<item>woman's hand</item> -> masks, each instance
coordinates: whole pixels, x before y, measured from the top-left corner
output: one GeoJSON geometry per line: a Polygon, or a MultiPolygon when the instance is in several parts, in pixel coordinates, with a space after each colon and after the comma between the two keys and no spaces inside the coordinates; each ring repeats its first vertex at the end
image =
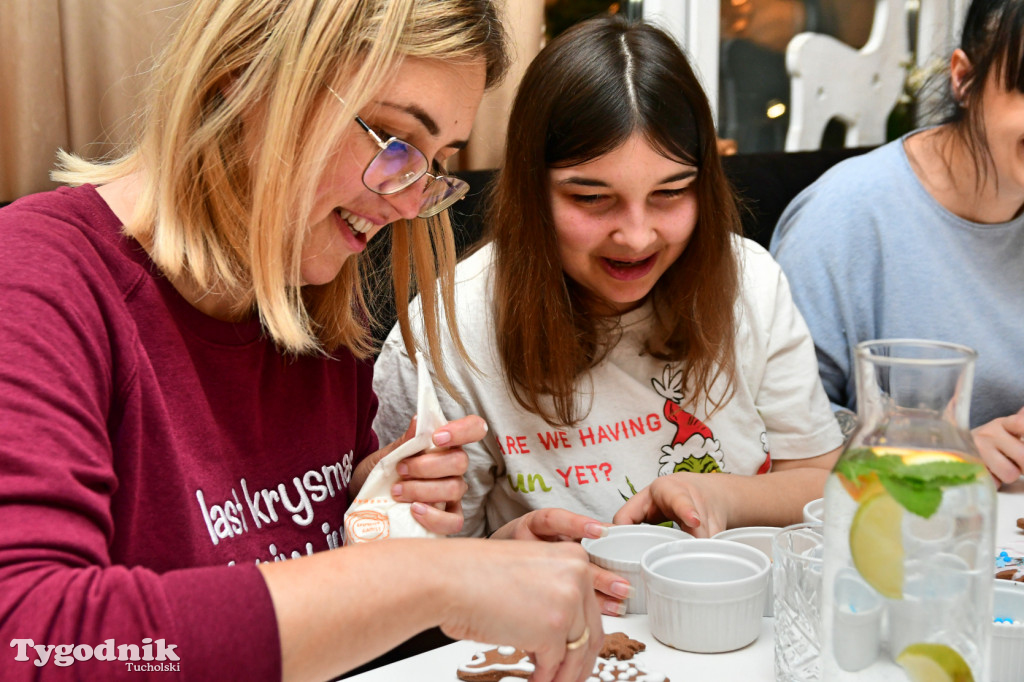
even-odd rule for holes
{"type": "Polygon", "coordinates": [[[727,528],[730,509],[733,503],[730,493],[730,474],[679,472],[658,478],[627,501],[613,518],[615,524],[660,523],[669,519],[696,537],[707,538],[727,528]]]}
{"type": "Polygon", "coordinates": [[[1020,477],[1024,466],[1024,407],[1015,414],[993,420],[972,430],[973,435],[983,461],[998,485],[1013,483],[1020,477]]]}
{"type": "Polygon", "coordinates": [[[588,556],[578,544],[567,542],[517,542],[459,538],[450,539],[396,538],[378,542],[360,543],[334,552],[321,552],[284,562],[264,562],[258,566],[270,592],[280,637],[284,680],[329,679],[381,654],[427,628],[439,626],[451,637],[518,647],[532,654],[537,668],[531,680],[542,682],[583,682],[590,675],[603,639],[601,616],[593,594],[588,556]]]}
{"type": "MultiPolygon", "coordinates": [[[[594,519],[559,508],[546,508],[530,512],[504,525],[492,535],[492,539],[538,540],[551,542],[566,541],[577,541],[584,538],[595,539],[604,536],[606,525],[594,519]]],[[[629,597],[634,589],[626,579],[606,569],[591,564],[592,583],[602,613],[615,616],[625,615],[624,600],[629,597]]]]}
{"type": "Polygon", "coordinates": [[[451,540],[446,550],[448,565],[458,565],[458,571],[451,571],[450,606],[442,616],[441,629],[451,637],[512,645],[533,653],[536,669],[530,679],[537,682],[581,682],[589,677],[603,640],[600,613],[591,589],[591,573],[587,555],[578,544],[566,542],[542,543],[518,543],[505,541],[451,540]],[[570,650],[566,644],[579,640],[585,631],[588,639],[580,646],[570,650]],[[469,552],[462,552],[461,543],[473,543],[469,552]]]}
{"type": "MultiPolygon", "coordinates": [[[[487,432],[486,422],[478,416],[471,415],[447,423],[432,434],[433,449],[405,459],[396,467],[401,480],[392,487],[392,496],[396,501],[411,503],[412,516],[427,530],[442,535],[457,533],[463,525],[461,498],[468,489],[463,477],[468,467],[468,456],[460,446],[479,441],[487,432]]],[[[370,471],[380,460],[415,434],[415,419],[402,438],[376,452],[361,462],[353,476],[350,490],[353,497],[365,481],[370,471]]]]}

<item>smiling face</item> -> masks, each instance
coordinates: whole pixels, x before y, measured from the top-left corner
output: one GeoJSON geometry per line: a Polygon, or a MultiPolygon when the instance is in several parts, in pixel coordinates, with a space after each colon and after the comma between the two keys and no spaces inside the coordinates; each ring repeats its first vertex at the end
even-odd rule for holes
{"type": "Polygon", "coordinates": [[[620,314],[641,305],[658,280],[683,252],[697,222],[698,209],[695,191],[696,167],[663,156],[639,134],[635,134],[613,151],[586,163],[570,167],[550,169],[551,204],[562,268],[567,275],[620,314]]]}
{"type": "MultiPolygon", "coordinates": [[[[308,232],[303,245],[301,274],[302,284],[324,284],[334,279],[347,258],[364,250],[368,241],[384,226],[399,219],[413,219],[419,212],[420,200],[427,180],[426,176],[398,194],[383,196],[369,191],[362,182],[363,171],[379,149],[372,137],[353,120],[348,132],[338,143],[331,162],[319,183],[308,232]]],[[[385,141],[392,136],[414,145],[425,155],[432,167],[442,163],[466,144],[485,86],[485,67],[483,61],[455,64],[411,58],[405,60],[384,86],[358,114],[385,141]]]]}

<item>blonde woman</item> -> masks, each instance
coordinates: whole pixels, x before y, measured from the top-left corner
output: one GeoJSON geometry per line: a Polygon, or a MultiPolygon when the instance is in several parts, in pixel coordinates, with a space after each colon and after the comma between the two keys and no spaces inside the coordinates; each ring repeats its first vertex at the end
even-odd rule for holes
{"type": "MultiPolygon", "coordinates": [[[[65,155],[56,177],[71,186],[23,199],[0,212],[0,472],[0,635],[15,648],[3,671],[6,680],[62,675],[71,655],[75,676],[92,679],[138,678],[139,672],[177,670],[201,679],[325,679],[344,672],[435,624],[454,637],[514,644],[533,652],[538,680],[580,680],[589,674],[602,631],[585,558],[580,548],[459,540],[396,540],[325,552],[339,546],[343,511],[383,452],[371,427],[376,408],[358,277],[360,254],[377,230],[394,225],[396,289],[408,291],[410,251],[421,279],[440,275],[442,296],[450,296],[452,239],[443,211],[466,187],[444,175],[443,164],[466,140],[483,91],[500,79],[506,64],[501,26],[490,1],[479,0],[194,0],[154,75],[153,95],[138,145],[122,158],[102,165],[65,155]],[[133,647],[150,656],[127,661],[133,647]]],[[[434,432],[434,443],[448,449],[410,459],[395,496],[410,502],[423,526],[442,535],[460,530],[466,446],[486,433],[481,418],[467,415],[434,432]]],[[[427,302],[430,345],[435,345],[440,321],[427,302]]]]}

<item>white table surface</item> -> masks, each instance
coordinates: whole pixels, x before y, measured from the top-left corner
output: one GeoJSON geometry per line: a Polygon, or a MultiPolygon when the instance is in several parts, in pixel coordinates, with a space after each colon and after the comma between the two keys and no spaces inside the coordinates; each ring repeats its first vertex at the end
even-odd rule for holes
{"type": "MultiPolygon", "coordinates": [[[[603,616],[604,632],[622,632],[646,644],[647,649],[635,658],[649,670],[666,674],[675,682],[714,682],[738,680],[745,682],[770,682],[774,681],[773,618],[763,618],[759,638],[748,646],[733,652],[714,654],[696,654],[673,649],[658,642],[649,631],[646,615],[630,615],[620,618],[603,616]]],[[[469,660],[475,652],[489,649],[492,645],[468,641],[460,641],[348,678],[346,682],[458,682],[455,669],[469,660]]],[[[996,532],[997,553],[1005,549],[1011,556],[1024,556],[1024,532],[1017,528],[1016,520],[1024,516],[1024,477],[1012,485],[1000,491],[996,532]]]]}

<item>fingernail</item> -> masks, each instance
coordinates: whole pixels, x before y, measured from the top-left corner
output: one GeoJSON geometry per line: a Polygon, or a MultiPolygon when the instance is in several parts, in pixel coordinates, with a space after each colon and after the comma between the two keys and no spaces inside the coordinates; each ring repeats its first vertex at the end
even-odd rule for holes
{"type": "Polygon", "coordinates": [[[411,505],[411,509],[412,513],[418,516],[424,516],[427,510],[427,506],[423,503],[419,502],[413,502],[411,505]]]}
{"type": "Polygon", "coordinates": [[[615,596],[625,599],[633,596],[634,588],[628,583],[624,581],[616,581],[611,584],[611,593],[615,596]]]}
{"type": "Polygon", "coordinates": [[[402,484],[395,484],[392,488],[392,497],[396,498],[396,499],[400,497],[402,493],[403,488],[402,484]]]}
{"type": "Polygon", "coordinates": [[[611,600],[605,600],[603,607],[604,614],[618,616],[624,616],[626,612],[626,606],[624,602],[619,602],[611,600]]]}
{"type": "Polygon", "coordinates": [[[434,445],[439,446],[445,445],[451,441],[452,437],[450,433],[446,431],[440,431],[435,433],[433,437],[433,441],[434,445]]]}
{"type": "Polygon", "coordinates": [[[397,466],[396,470],[399,475],[403,477],[407,476],[409,472],[409,468],[408,465],[404,463],[401,463],[397,466]]]}
{"type": "Polygon", "coordinates": [[[608,530],[607,527],[597,523],[589,523],[585,525],[585,533],[586,537],[593,539],[601,538],[608,534],[608,530]]]}

